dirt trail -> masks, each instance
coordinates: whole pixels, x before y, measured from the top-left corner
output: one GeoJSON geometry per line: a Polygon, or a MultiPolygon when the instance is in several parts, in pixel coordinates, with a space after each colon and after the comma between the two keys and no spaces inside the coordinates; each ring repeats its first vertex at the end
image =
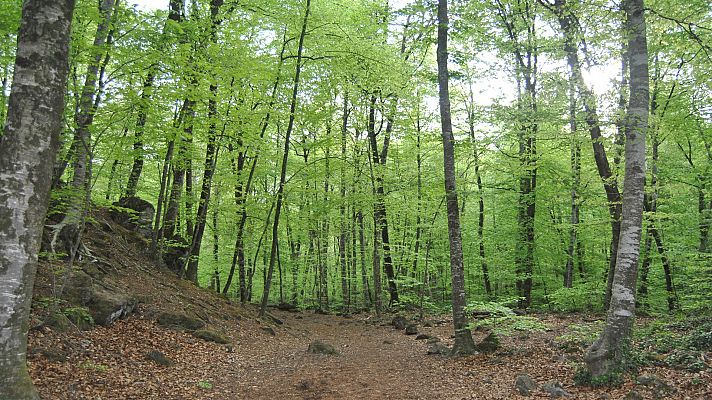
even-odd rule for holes
{"type": "MultiPolygon", "coordinates": [[[[517,374],[527,373],[541,386],[544,382],[559,381],[575,399],[622,399],[633,387],[646,398],[655,398],[628,379],[622,387],[594,389],[574,386],[572,382],[579,354],[565,354],[555,342],[575,320],[549,316],[541,317],[550,328],[547,332],[521,333],[502,338],[502,349],[495,354],[453,358],[427,354],[428,343],[389,326],[391,316],[378,320],[363,313],[348,318],[309,312],[293,313],[273,310],[271,314],[282,321],[282,325],[268,324],[255,318],[251,309],[238,320],[212,321],[231,337],[233,344],[226,346],[199,340],[186,333],[167,330],[158,326],[150,315],[140,309],[137,314],[108,327],[98,327],[90,331],[59,334],[52,332],[36,332],[31,335],[30,367],[43,399],[177,399],[271,399],[504,399],[549,398],[548,394],[538,388],[531,397],[519,396],[514,385],[517,374]],[[334,345],[340,355],[309,354],[307,348],[315,339],[334,345]],[[145,357],[152,349],[160,351],[176,363],[167,367],[159,366],[145,357]],[[64,360],[49,360],[46,349],[60,349],[68,355],[64,360]]],[[[692,375],[668,369],[640,370],[641,374],[652,373],[675,385],[677,391],[665,398],[694,399],[712,398],[706,388],[694,385],[694,381],[710,382],[712,377],[709,372],[692,375]]],[[[452,328],[448,320],[429,328],[419,327],[419,331],[441,338],[445,344],[451,345],[452,328]]],[[[483,339],[482,333],[477,335],[476,342],[483,339]]]]}

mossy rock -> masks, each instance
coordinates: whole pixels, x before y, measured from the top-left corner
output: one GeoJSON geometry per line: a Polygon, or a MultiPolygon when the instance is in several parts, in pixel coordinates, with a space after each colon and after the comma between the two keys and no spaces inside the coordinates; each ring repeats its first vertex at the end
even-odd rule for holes
{"type": "Polygon", "coordinates": [[[492,332],[481,342],[475,346],[475,350],[482,353],[493,353],[498,350],[501,346],[499,339],[496,334],[492,332]]]}
{"type": "Polygon", "coordinates": [[[157,321],[160,326],[171,329],[178,330],[195,331],[205,327],[205,322],[198,318],[189,316],[185,314],[179,313],[163,312],[158,316],[157,321]]]}
{"type": "Polygon", "coordinates": [[[224,335],[214,330],[208,329],[200,329],[193,332],[192,335],[197,338],[207,341],[213,342],[221,344],[230,344],[230,339],[224,335]]]}
{"type": "Polygon", "coordinates": [[[327,343],[318,340],[309,344],[308,349],[308,353],[318,354],[333,355],[337,355],[339,354],[335,347],[327,343]]]}
{"type": "Polygon", "coordinates": [[[94,285],[94,289],[91,300],[87,305],[90,313],[97,324],[106,326],[110,325],[117,320],[129,315],[134,309],[137,303],[136,300],[118,291],[110,290],[106,289],[102,286],[94,285]]]}
{"type": "Polygon", "coordinates": [[[169,358],[163,353],[154,349],[146,354],[145,358],[154,362],[159,365],[164,366],[170,366],[174,365],[174,361],[169,358]]]}
{"type": "Polygon", "coordinates": [[[70,329],[71,325],[72,325],[70,319],[63,313],[58,311],[50,313],[44,321],[44,325],[50,328],[55,331],[60,332],[65,332],[70,329]]]}

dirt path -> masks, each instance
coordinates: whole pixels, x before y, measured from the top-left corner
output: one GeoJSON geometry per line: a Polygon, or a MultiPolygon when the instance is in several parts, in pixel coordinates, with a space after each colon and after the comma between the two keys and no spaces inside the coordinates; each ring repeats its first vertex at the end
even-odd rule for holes
{"type": "MultiPolygon", "coordinates": [[[[517,374],[527,373],[539,384],[558,380],[575,399],[622,399],[633,387],[646,398],[655,398],[646,388],[635,387],[629,378],[620,388],[593,389],[573,386],[573,377],[580,354],[565,354],[555,340],[565,332],[570,321],[557,317],[542,317],[551,328],[545,332],[516,334],[502,339],[502,349],[493,355],[478,355],[454,359],[436,355],[427,355],[428,344],[393,328],[389,323],[391,316],[378,320],[363,313],[349,318],[308,312],[292,313],[274,310],[271,314],[283,321],[283,325],[266,324],[249,314],[237,321],[213,321],[232,337],[233,344],[227,346],[198,340],[189,334],[160,328],[150,316],[141,313],[107,328],[99,327],[90,331],[64,334],[34,332],[31,338],[30,364],[33,377],[44,399],[192,399],[499,399],[525,399],[517,393],[514,384],[517,374]],[[336,347],[340,355],[311,354],[307,352],[308,344],[318,339],[336,347]],[[170,367],[160,366],[146,359],[146,353],[156,349],[175,362],[170,367]],[[67,357],[53,360],[46,354],[59,349],[67,357]]],[[[676,386],[676,392],[665,398],[694,399],[712,398],[712,394],[694,385],[694,381],[711,382],[710,373],[706,372],[693,376],[676,371],[659,369],[639,372],[653,373],[676,386]]],[[[448,320],[429,328],[419,327],[420,331],[440,338],[450,346],[452,330],[448,320]]],[[[548,394],[539,389],[530,398],[549,398],[548,394]]],[[[476,341],[480,341],[485,334],[478,334],[476,341]]]]}

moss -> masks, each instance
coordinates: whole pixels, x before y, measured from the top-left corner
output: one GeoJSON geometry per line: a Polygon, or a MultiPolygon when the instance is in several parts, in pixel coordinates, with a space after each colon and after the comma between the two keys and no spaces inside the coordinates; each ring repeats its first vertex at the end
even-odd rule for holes
{"type": "Polygon", "coordinates": [[[193,332],[192,335],[197,338],[207,341],[209,341],[221,344],[229,344],[231,340],[224,335],[216,331],[209,329],[200,329],[193,332]]]}
{"type": "Polygon", "coordinates": [[[165,312],[158,315],[157,321],[160,326],[171,329],[191,331],[199,330],[205,326],[205,322],[198,318],[189,316],[185,314],[165,312]]]}

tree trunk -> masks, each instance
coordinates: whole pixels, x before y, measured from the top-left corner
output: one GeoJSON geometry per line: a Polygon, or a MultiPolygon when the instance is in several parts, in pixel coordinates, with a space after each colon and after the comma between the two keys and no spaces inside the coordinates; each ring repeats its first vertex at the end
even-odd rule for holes
{"type": "Polygon", "coordinates": [[[449,94],[448,53],[447,46],[448,36],[447,0],[440,0],[438,4],[438,28],[437,55],[439,98],[444,160],[445,189],[447,201],[449,241],[450,247],[450,260],[452,283],[452,293],[453,321],[455,333],[455,342],[452,351],[453,355],[465,355],[475,353],[474,342],[470,331],[467,326],[467,318],[464,310],[466,303],[464,284],[464,270],[457,194],[454,149],[454,137],[452,131],[449,94]]]}
{"type": "Polygon", "coordinates": [[[283,199],[284,188],[286,181],[286,175],[290,138],[294,125],[301,68],[304,40],[306,35],[307,25],[310,8],[311,0],[306,0],[305,9],[299,40],[294,78],[290,106],[289,120],[286,134],[280,175],[280,180],[276,197],[275,213],[272,234],[272,239],[267,278],[264,283],[264,290],[259,313],[260,318],[264,316],[268,302],[272,276],[275,264],[277,245],[279,221],[283,199]]]}
{"type": "Polygon", "coordinates": [[[71,0],[26,0],[23,5],[22,18],[19,31],[16,58],[4,132],[0,139],[0,303],[4,306],[0,317],[0,399],[40,399],[28,373],[26,362],[27,332],[32,294],[42,231],[51,185],[53,163],[58,152],[68,73],[68,50],[72,18],[75,2],[71,0]]]}
{"type": "MultiPolygon", "coordinates": [[[[131,197],[136,196],[137,189],[144,163],[143,146],[143,137],[145,130],[149,105],[153,92],[153,86],[158,69],[158,63],[154,63],[150,65],[144,81],[138,107],[138,115],[134,134],[133,153],[134,159],[124,195],[126,197],[131,197]]],[[[184,0],[170,0],[169,5],[169,13],[163,29],[163,36],[165,36],[169,26],[169,21],[180,22],[183,5],[184,0]]],[[[163,46],[160,46],[158,50],[163,50],[163,46]]]]}
{"type": "Polygon", "coordinates": [[[344,312],[348,313],[350,306],[350,295],[347,284],[348,270],[346,255],[346,244],[347,240],[346,223],[346,152],[347,149],[346,144],[349,110],[348,112],[348,95],[345,91],[343,108],[341,134],[341,158],[340,181],[340,223],[339,246],[339,256],[341,271],[341,281],[342,297],[344,312]]]}
{"type": "Polygon", "coordinates": [[[599,377],[612,373],[619,372],[628,356],[635,310],[635,293],[640,240],[642,227],[644,186],[645,180],[645,144],[648,121],[649,105],[649,88],[648,57],[643,0],[628,0],[623,4],[626,14],[625,30],[628,40],[628,51],[630,63],[630,98],[626,122],[625,171],[620,245],[618,251],[610,304],[603,333],[599,338],[586,352],[585,360],[592,377],[599,377]]]}

